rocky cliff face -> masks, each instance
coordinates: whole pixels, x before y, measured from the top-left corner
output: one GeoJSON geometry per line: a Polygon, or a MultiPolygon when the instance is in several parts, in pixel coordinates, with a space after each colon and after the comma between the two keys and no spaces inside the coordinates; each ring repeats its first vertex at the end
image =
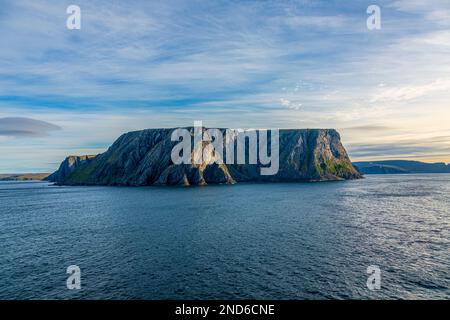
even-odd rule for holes
{"type": "MultiPolygon", "coordinates": [[[[127,185],[134,186],[157,185],[199,185],[223,183],[250,182],[278,182],[313,181],[355,179],[362,177],[358,171],[353,167],[336,131],[331,129],[279,130],[279,171],[274,175],[260,175],[261,164],[211,164],[204,158],[202,163],[174,164],[171,159],[171,151],[178,142],[171,141],[171,135],[174,129],[148,129],[124,134],[104,153],[97,156],[68,157],[61,165],[59,169],[47,179],[58,184],[75,185],[127,185]]],[[[203,148],[207,147],[209,143],[203,142],[203,148]]],[[[192,133],[194,128],[187,128],[192,133]]]]}
{"type": "Polygon", "coordinates": [[[83,164],[87,164],[97,156],[94,155],[85,155],[81,156],[68,156],[61,164],[58,170],[52,174],[48,176],[45,180],[55,182],[62,183],[74,172],[76,168],[78,168],[83,164]]]}

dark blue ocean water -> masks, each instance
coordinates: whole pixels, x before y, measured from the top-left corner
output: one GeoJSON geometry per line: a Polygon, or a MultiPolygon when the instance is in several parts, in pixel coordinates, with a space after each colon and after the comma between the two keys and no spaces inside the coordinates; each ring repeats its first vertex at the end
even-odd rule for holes
{"type": "Polygon", "coordinates": [[[450,175],[442,175],[412,175],[368,176],[363,180],[306,184],[246,184],[184,188],[156,187],[137,188],[121,187],[59,187],[40,182],[0,182],[0,298],[6,299],[264,299],[391,298],[423,299],[450,298],[450,175]],[[67,290],[66,285],[66,267],[77,264],[81,269],[81,290],[67,290]],[[371,264],[381,268],[381,290],[371,291],[366,286],[367,276],[366,269],[371,264]]]}

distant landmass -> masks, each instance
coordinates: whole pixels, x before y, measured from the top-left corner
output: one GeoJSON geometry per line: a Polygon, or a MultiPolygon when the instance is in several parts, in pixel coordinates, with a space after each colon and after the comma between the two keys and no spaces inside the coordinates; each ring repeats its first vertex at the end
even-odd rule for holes
{"type": "Polygon", "coordinates": [[[48,174],[50,173],[28,173],[26,174],[0,174],[0,181],[19,181],[38,180],[43,180],[50,175],[48,174]]]}
{"type": "MultiPolygon", "coordinates": [[[[341,180],[362,178],[361,174],[354,168],[340,139],[338,132],[333,129],[296,129],[279,131],[279,172],[274,175],[260,175],[260,164],[173,164],[171,157],[171,151],[178,142],[171,141],[171,135],[174,129],[148,129],[124,134],[116,140],[112,146],[104,153],[96,156],[69,156],[62,163],[58,170],[46,179],[60,185],[125,185],[134,186],[157,185],[200,185],[224,183],[231,184],[238,182],[283,182],[341,180]]],[[[210,144],[204,141],[203,150],[210,144]]],[[[187,128],[193,135],[193,128],[187,128]]],[[[224,141],[224,143],[234,143],[234,141],[224,141]]],[[[248,151],[248,144],[246,144],[246,154],[248,151]]]]}
{"type": "Polygon", "coordinates": [[[356,162],[352,162],[362,174],[385,174],[420,173],[450,173],[450,165],[443,163],[428,163],[416,161],[402,160],[387,160],[383,161],[378,161],[356,162]]]}

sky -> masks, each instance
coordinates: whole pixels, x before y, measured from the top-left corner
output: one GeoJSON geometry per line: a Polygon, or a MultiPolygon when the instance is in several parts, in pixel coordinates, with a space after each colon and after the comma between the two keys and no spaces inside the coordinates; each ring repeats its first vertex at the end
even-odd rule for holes
{"type": "Polygon", "coordinates": [[[97,154],[103,152],[124,132],[149,128],[191,126],[198,119],[207,127],[256,128],[335,128],[340,132],[343,143],[353,161],[392,159],[405,159],[432,162],[450,162],[450,0],[339,1],[289,0],[234,0],[94,1],[0,0],[0,173],[53,172],[67,155],[97,154]],[[74,4],[81,8],[81,30],[66,28],[67,7],[74,4]],[[366,23],[368,5],[378,5],[381,11],[381,29],[369,30],[366,23]]]}

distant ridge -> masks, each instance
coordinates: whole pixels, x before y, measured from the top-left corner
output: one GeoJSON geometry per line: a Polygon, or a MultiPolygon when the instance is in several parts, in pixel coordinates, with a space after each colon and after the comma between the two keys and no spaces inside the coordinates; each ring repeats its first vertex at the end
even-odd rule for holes
{"type": "Polygon", "coordinates": [[[47,173],[27,173],[25,174],[0,174],[0,181],[20,181],[39,180],[43,180],[50,175],[47,173]]]}
{"type": "Polygon", "coordinates": [[[443,163],[427,163],[418,161],[400,160],[386,160],[384,161],[376,161],[354,162],[353,163],[362,174],[387,174],[422,173],[450,173],[450,165],[443,163]]]}

